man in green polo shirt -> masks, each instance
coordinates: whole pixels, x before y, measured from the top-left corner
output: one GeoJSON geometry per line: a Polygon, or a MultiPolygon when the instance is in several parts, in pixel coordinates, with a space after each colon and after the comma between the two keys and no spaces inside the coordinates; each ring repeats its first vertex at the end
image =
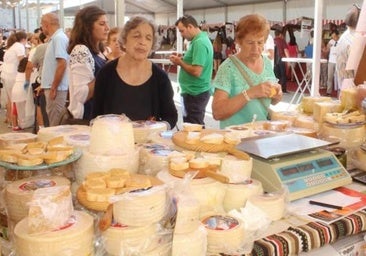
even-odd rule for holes
{"type": "Polygon", "coordinates": [[[205,110],[210,97],[212,72],[213,70],[213,46],[206,32],[201,31],[195,19],[189,15],[185,15],[176,21],[175,25],[182,36],[190,42],[189,46],[183,57],[176,55],[170,56],[170,61],[181,67],[178,79],[180,85],[183,102],[184,111],[183,112],[183,121],[190,123],[204,124],[205,110]]]}

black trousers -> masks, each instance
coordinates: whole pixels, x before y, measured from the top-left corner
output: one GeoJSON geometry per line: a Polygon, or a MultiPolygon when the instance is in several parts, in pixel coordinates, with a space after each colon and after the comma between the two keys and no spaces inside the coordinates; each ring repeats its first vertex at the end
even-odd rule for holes
{"type": "Polygon", "coordinates": [[[183,121],[189,123],[201,124],[204,125],[204,120],[206,108],[207,105],[210,97],[210,93],[211,92],[207,91],[197,95],[182,94],[183,100],[184,109],[183,116],[183,121]]]}

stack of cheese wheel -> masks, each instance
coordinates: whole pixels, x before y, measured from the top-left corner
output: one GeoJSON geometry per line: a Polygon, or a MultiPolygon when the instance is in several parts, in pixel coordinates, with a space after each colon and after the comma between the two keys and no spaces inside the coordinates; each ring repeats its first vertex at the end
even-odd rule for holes
{"type": "MultiPolygon", "coordinates": [[[[200,217],[205,216],[209,213],[216,212],[224,212],[223,205],[226,189],[227,185],[210,178],[203,178],[199,179],[193,179],[190,185],[191,191],[194,196],[198,201],[200,205],[200,217]]],[[[182,179],[173,176],[169,174],[168,170],[162,170],[157,174],[157,178],[164,182],[168,184],[182,181],[182,179]]]]}
{"type": "Polygon", "coordinates": [[[348,156],[350,156],[351,157],[347,158],[347,162],[351,163],[348,165],[353,166],[364,171],[366,171],[366,150],[364,150],[366,145],[364,144],[359,147],[354,148],[350,150],[348,156]]]}
{"type": "Polygon", "coordinates": [[[85,131],[83,132],[79,132],[75,133],[67,134],[64,136],[65,142],[69,145],[74,146],[72,147],[83,149],[81,150],[85,151],[88,149],[90,142],[90,133],[89,131],[85,131]]]}
{"type": "Polygon", "coordinates": [[[16,253],[16,255],[23,256],[38,256],[61,255],[74,255],[87,256],[94,255],[93,241],[94,237],[94,227],[93,229],[94,222],[93,217],[87,213],[79,211],[74,211],[72,218],[67,225],[51,232],[43,233],[31,233],[28,226],[28,217],[25,218],[17,224],[14,230],[14,242],[16,253]]]}
{"type": "Polygon", "coordinates": [[[139,227],[135,227],[127,226],[119,224],[114,224],[102,233],[102,240],[104,248],[109,255],[117,256],[124,255],[131,255],[137,252],[141,252],[145,251],[150,247],[157,247],[153,245],[154,241],[152,238],[156,236],[157,228],[158,228],[156,224],[153,224],[139,227]]]}
{"type": "Polygon", "coordinates": [[[194,256],[199,256],[206,255],[207,249],[207,233],[204,226],[200,223],[199,226],[192,231],[188,233],[183,233],[179,234],[175,232],[173,236],[172,247],[172,256],[187,256],[185,255],[194,256]]]}
{"type": "Polygon", "coordinates": [[[174,131],[170,130],[165,131],[159,132],[158,132],[151,135],[150,137],[151,143],[163,144],[166,145],[171,148],[177,148],[177,146],[173,143],[172,138],[174,131]]]}
{"type": "Polygon", "coordinates": [[[70,181],[66,178],[58,176],[37,176],[12,182],[7,185],[4,192],[4,198],[6,203],[8,218],[16,223],[28,215],[29,205],[28,205],[32,198],[35,190],[39,188],[51,187],[62,186],[70,186],[70,181]]]}
{"type": "Polygon", "coordinates": [[[151,225],[151,223],[156,223],[160,221],[163,217],[166,211],[166,193],[165,186],[155,186],[147,189],[142,189],[122,194],[119,198],[113,205],[113,212],[114,220],[118,223],[125,225],[132,226],[144,226],[151,225]]]}
{"type": "Polygon", "coordinates": [[[152,121],[148,121],[142,120],[144,121],[133,121],[133,128],[135,143],[145,143],[149,142],[152,136],[160,132],[168,130],[167,129],[167,124],[164,122],[152,121]]]}
{"type": "Polygon", "coordinates": [[[253,165],[253,161],[251,157],[249,160],[245,160],[239,159],[231,155],[226,155],[222,160],[220,171],[225,176],[229,177],[230,183],[237,183],[242,182],[250,178],[251,176],[252,169],[253,165]]]}
{"type": "Polygon", "coordinates": [[[30,133],[2,133],[4,134],[0,134],[0,148],[7,148],[7,147],[15,144],[26,143],[35,142],[37,139],[37,135],[30,133]]]}
{"type": "Polygon", "coordinates": [[[142,145],[140,150],[139,165],[139,173],[155,176],[159,171],[168,166],[169,159],[169,155],[174,151],[168,147],[168,146],[160,144],[154,144],[148,143],[142,145]]]}
{"type": "Polygon", "coordinates": [[[82,156],[74,165],[76,181],[80,185],[87,175],[92,172],[107,171],[114,168],[121,168],[135,174],[138,170],[139,162],[139,148],[135,146],[132,124],[126,116],[122,115],[107,115],[103,116],[99,116],[93,120],[90,135],[90,142],[89,149],[84,151],[82,156]]]}
{"type": "Polygon", "coordinates": [[[190,233],[194,231],[199,227],[200,223],[199,217],[200,213],[200,205],[196,199],[189,196],[183,195],[178,195],[175,197],[176,205],[176,210],[177,210],[175,223],[174,234],[186,234],[190,233]]]}
{"type": "Polygon", "coordinates": [[[240,220],[230,216],[226,215],[209,215],[201,220],[206,229],[207,233],[207,255],[219,255],[223,254],[228,255],[239,255],[245,237],[244,226],[240,220]]]}
{"type": "Polygon", "coordinates": [[[329,140],[335,140],[333,139],[340,140],[338,146],[348,149],[360,146],[365,140],[366,135],[365,124],[351,124],[339,125],[327,123],[323,123],[318,136],[320,139],[329,140]]]}
{"type": "Polygon", "coordinates": [[[90,132],[90,126],[82,125],[62,125],[58,126],[46,127],[40,129],[38,132],[38,141],[47,142],[54,138],[71,134],[76,134],[85,132],[88,133],[90,132]]]}
{"type": "Polygon", "coordinates": [[[95,119],[92,122],[91,134],[89,151],[93,154],[100,155],[122,155],[131,153],[135,149],[134,140],[133,129],[132,124],[126,116],[122,115],[106,115],[102,116],[99,116],[95,119]]]}
{"type": "Polygon", "coordinates": [[[139,166],[139,148],[135,148],[131,153],[123,155],[113,155],[107,156],[103,155],[93,154],[88,151],[84,151],[80,159],[73,164],[75,172],[75,176],[77,184],[81,185],[87,175],[94,172],[106,172],[111,169],[117,168],[121,168],[126,170],[132,173],[137,173],[139,166]]]}
{"type": "Polygon", "coordinates": [[[253,196],[254,195],[262,195],[263,193],[263,188],[261,182],[253,179],[249,179],[241,183],[233,184],[228,184],[226,191],[224,200],[223,205],[226,212],[228,212],[233,209],[239,210],[240,208],[244,207],[249,197],[253,196]]]}
{"type": "Polygon", "coordinates": [[[271,220],[274,221],[281,219],[284,215],[285,211],[286,199],[284,190],[279,192],[263,194],[259,195],[254,195],[248,198],[247,203],[255,206],[260,209],[265,213],[266,213],[271,220]]]}
{"type": "Polygon", "coordinates": [[[297,111],[274,111],[270,110],[270,114],[271,118],[270,120],[277,121],[287,121],[291,124],[293,124],[295,120],[299,114],[297,111]]]}

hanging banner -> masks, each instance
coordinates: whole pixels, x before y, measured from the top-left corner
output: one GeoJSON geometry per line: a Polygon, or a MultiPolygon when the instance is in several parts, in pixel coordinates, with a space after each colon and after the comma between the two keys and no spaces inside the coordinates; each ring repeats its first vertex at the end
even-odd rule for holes
{"type": "Polygon", "coordinates": [[[312,28],[312,23],[313,21],[309,19],[302,19],[301,24],[301,37],[305,37],[303,36],[309,34],[312,28]]]}

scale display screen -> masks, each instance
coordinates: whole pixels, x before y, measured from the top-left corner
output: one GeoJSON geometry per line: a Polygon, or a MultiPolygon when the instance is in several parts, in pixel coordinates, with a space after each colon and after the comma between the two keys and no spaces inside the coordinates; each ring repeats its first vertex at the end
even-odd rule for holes
{"type": "Polygon", "coordinates": [[[273,159],[265,159],[257,157],[253,157],[253,168],[252,177],[262,182],[263,187],[266,192],[271,192],[279,190],[284,186],[288,187],[289,195],[289,199],[293,200],[348,184],[352,181],[349,175],[332,152],[326,150],[318,149],[316,150],[308,151],[273,159]]]}

